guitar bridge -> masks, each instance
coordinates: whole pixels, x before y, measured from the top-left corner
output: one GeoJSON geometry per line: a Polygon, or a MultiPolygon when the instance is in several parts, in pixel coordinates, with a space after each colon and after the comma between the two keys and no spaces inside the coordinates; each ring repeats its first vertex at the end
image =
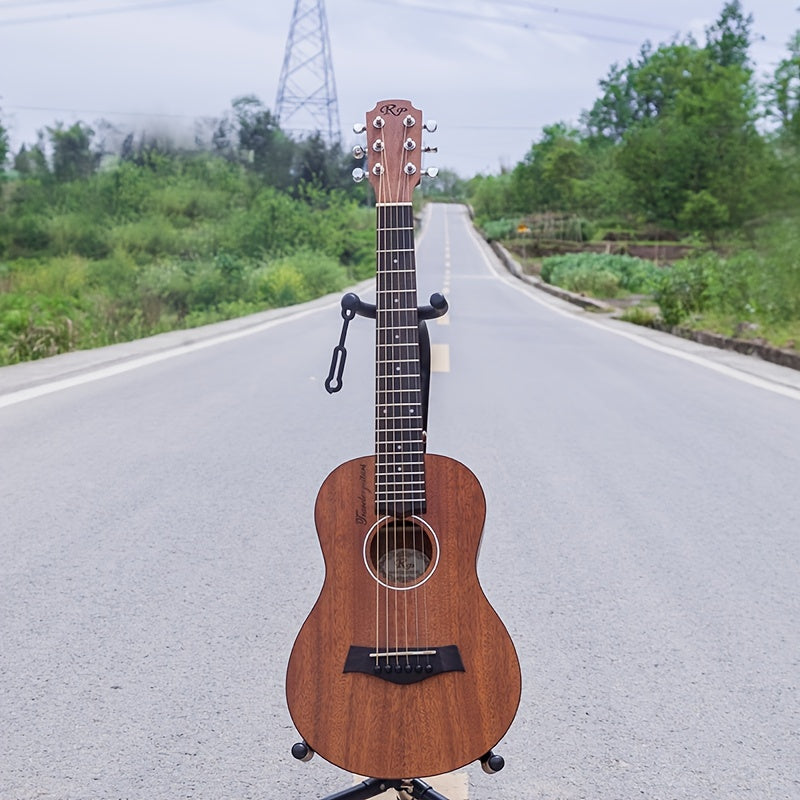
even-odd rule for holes
{"type": "Polygon", "coordinates": [[[453,671],[465,671],[457,645],[447,645],[427,648],[387,650],[382,651],[369,647],[351,646],[346,659],[343,672],[357,672],[371,675],[393,683],[402,684],[416,683],[438,674],[453,671]]]}

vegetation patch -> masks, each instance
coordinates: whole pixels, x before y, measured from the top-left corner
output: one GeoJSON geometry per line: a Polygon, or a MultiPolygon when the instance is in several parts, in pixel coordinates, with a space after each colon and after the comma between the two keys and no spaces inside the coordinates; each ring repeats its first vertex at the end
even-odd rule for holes
{"type": "Polygon", "coordinates": [[[582,293],[598,298],[615,298],[623,294],[638,293],[651,293],[658,284],[661,276],[659,269],[650,261],[623,255],[587,253],[575,253],[545,258],[542,263],[541,276],[546,282],[557,285],[574,292],[582,293]]]}

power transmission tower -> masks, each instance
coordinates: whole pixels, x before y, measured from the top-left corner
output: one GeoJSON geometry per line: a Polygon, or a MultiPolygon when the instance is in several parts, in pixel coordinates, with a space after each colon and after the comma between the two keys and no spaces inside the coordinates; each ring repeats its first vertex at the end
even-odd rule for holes
{"type": "Polygon", "coordinates": [[[281,127],[285,132],[302,133],[320,133],[330,145],[340,140],[340,127],[338,107],[327,22],[323,0],[295,0],[294,7],[277,94],[275,109],[281,127]]]}

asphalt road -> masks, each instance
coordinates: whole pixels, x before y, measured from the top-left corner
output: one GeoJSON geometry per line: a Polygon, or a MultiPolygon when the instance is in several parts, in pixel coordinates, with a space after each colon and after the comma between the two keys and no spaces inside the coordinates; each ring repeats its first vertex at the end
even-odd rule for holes
{"type": "MultiPolygon", "coordinates": [[[[429,449],[460,459],[477,474],[487,495],[488,515],[479,567],[484,589],[514,638],[523,668],[523,699],[516,721],[499,748],[508,766],[495,777],[469,767],[469,797],[487,800],[674,798],[800,798],[800,381],[798,373],[587,315],[509,279],[471,232],[463,207],[435,206],[419,240],[420,295],[445,287],[452,308],[446,324],[430,323],[432,339],[449,357],[449,370],[433,375],[429,449]]],[[[333,466],[372,449],[373,329],[365,319],[351,324],[343,392],[330,398],[322,386],[340,326],[337,304],[329,298],[302,309],[0,371],[0,798],[4,800],[175,800],[179,798],[317,798],[346,786],[350,779],[319,759],[301,765],[288,754],[295,737],[285,706],[282,684],[289,648],[322,583],[322,564],[311,517],[316,490],[333,466]]],[[[413,720],[386,720],[414,735],[413,720]]]]}

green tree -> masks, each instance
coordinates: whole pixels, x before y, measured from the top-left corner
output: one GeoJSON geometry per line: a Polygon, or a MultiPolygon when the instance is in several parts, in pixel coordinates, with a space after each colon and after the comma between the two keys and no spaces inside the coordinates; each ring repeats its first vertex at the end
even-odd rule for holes
{"type": "Polygon", "coordinates": [[[629,60],[624,69],[613,64],[607,77],[598,83],[603,92],[590,109],[582,115],[582,122],[590,138],[621,142],[625,134],[643,122],[656,119],[672,107],[685,79],[686,54],[698,48],[691,38],[684,43],[675,43],[654,49],[648,41],[641,47],[637,61],[629,60]]]}
{"type": "Polygon", "coordinates": [[[751,215],[760,199],[759,194],[769,170],[768,155],[756,126],[758,117],[751,71],[740,63],[746,61],[746,54],[731,45],[720,59],[720,47],[712,41],[711,45],[702,47],[689,43],[662,46],[641,66],[634,80],[639,87],[659,87],[651,99],[652,113],[631,126],[622,137],[618,163],[634,187],[639,209],[650,219],[678,225],[688,195],[706,190],[729,211],[729,222],[735,226],[751,215]]]}
{"type": "Polygon", "coordinates": [[[58,122],[55,127],[48,129],[52,150],[52,171],[55,178],[60,181],[68,181],[87,178],[95,172],[99,164],[101,154],[92,150],[93,129],[80,121],[65,129],[62,123],[58,122]]]}
{"type": "Polygon", "coordinates": [[[800,145],[800,29],[793,34],[788,44],[789,56],[781,60],[776,68],[773,78],[765,87],[767,113],[779,123],[779,135],[788,142],[795,145],[800,145]]]}
{"type": "Polygon", "coordinates": [[[454,171],[443,167],[433,181],[423,177],[421,185],[421,192],[426,198],[444,201],[464,201],[467,196],[467,182],[454,171]]]}
{"type": "Polygon", "coordinates": [[[352,184],[352,180],[346,168],[341,146],[337,143],[328,146],[321,133],[317,132],[295,144],[293,173],[297,184],[311,186],[325,190],[348,190],[352,184]]]}
{"type": "Polygon", "coordinates": [[[9,151],[9,142],[7,132],[2,122],[2,118],[0,116],[0,174],[2,174],[4,170],[7,156],[9,151]]]}
{"type": "Polygon", "coordinates": [[[49,168],[45,151],[43,134],[40,130],[37,142],[29,148],[23,143],[14,158],[14,169],[23,176],[42,177],[49,175],[49,168]]]}
{"type": "Polygon", "coordinates": [[[544,128],[542,138],[533,145],[523,161],[512,171],[511,178],[512,193],[516,209],[521,212],[548,210],[575,211],[579,197],[578,184],[584,173],[584,162],[579,132],[562,122],[544,128]]]}
{"type": "Polygon", "coordinates": [[[476,217],[482,220],[498,219],[515,212],[513,206],[510,182],[512,173],[504,172],[499,175],[477,175],[470,181],[468,190],[470,198],[476,217]]]}
{"type": "Polygon", "coordinates": [[[752,41],[752,34],[753,18],[752,14],[745,16],[740,0],[731,0],[725,4],[717,21],[706,30],[706,48],[714,62],[723,67],[733,66],[748,70],[751,64],[749,51],[752,41]]]}
{"type": "MultiPolygon", "coordinates": [[[[251,95],[238,98],[232,103],[234,116],[228,136],[230,143],[235,138],[239,156],[270,185],[283,189],[288,188],[292,183],[292,169],[295,144],[280,129],[277,118],[261,102],[257,97],[251,95]]],[[[220,136],[217,141],[218,148],[222,143],[224,137],[220,136]]]]}
{"type": "Polygon", "coordinates": [[[713,247],[716,243],[716,235],[719,230],[725,227],[729,219],[729,212],[726,206],[719,202],[710,191],[704,189],[697,192],[690,192],[679,215],[679,220],[685,229],[701,232],[707,237],[713,247]]]}

